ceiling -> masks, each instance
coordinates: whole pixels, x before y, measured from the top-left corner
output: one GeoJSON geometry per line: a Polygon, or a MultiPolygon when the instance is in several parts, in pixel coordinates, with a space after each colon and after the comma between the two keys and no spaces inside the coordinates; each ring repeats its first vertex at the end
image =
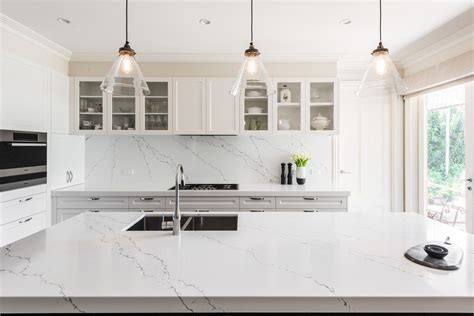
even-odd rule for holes
{"type": "MultiPolygon", "coordinates": [[[[255,45],[262,51],[262,56],[270,59],[331,60],[340,58],[355,59],[368,58],[370,51],[376,47],[378,40],[378,0],[329,1],[317,0],[309,1],[255,0],[255,45]],[[353,22],[348,25],[340,25],[340,20],[348,18],[353,22]]],[[[137,57],[144,60],[177,59],[232,60],[240,58],[249,41],[249,0],[222,0],[218,1],[202,0],[129,0],[130,27],[129,34],[131,46],[138,52],[137,57]],[[202,25],[198,22],[202,17],[211,20],[211,25],[202,25]]],[[[117,50],[124,42],[124,20],[125,0],[0,0],[0,11],[5,14],[71,51],[73,60],[96,60],[113,59],[117,50]],[[58,16],[71,20],[70,24],[57,23],[58,16]]],[[[468,13],[472,6],[472,0],[383,0],[383,41],[397,61],[404,58],[419,45],[429,46],[461,28],[472,23],[472,15],[468,13]]]]}

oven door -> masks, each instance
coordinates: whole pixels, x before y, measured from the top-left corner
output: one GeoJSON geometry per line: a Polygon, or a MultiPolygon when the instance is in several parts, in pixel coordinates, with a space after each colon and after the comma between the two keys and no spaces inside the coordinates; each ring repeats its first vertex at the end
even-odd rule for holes
{"type": "Polygon", "coordinates": [[[0,191],[5,191],[24,187],[46,183],[46,168],[47,150],[46,143],[32,142],[14,142],[2,141],[0,144],[0,191]]]}

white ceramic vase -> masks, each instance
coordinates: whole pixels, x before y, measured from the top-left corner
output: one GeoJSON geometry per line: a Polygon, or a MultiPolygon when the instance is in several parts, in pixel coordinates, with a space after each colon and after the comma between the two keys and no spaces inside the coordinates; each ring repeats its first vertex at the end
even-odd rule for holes
{"type": "Polygon", "coordinates": [[[298,184],[301,185],[305,184],[306,176],[306,167],[297,167],[296,170],[296,179],[298,184]]]}

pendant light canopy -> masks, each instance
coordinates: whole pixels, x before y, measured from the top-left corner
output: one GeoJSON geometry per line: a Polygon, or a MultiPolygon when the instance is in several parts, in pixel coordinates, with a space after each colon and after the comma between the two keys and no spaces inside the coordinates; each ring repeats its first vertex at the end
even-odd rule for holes
{"type": "Polygon", "coordinates": [[[126,40],[124,46],[119,49],[119,55],[101,85],[100,89],[114,95],[146,95],[150,94],[149,88],[135,59],[135,51],[130,47],[128,39],[128,0],[126,0],[126,40]]]}
{"type": "Polygon", "coordinates": [[[253,42],[253,0],[251,0],[251,23],[250,27],[251,31],[251,39],[249,48],[244,52],[245,58],[240,68],[236,79],[231,89],[230,94],[236,96],[238,95],[247,88],[251,88],[262,89],[265,93],[266,96],[276,93],[271,80],[260,58],[260,51],[254,47],[253,42]]]}
{"type": "Polygon", "coordinates": [[[363,76],[362,81],[356,92],[356,95],[364,95],[373,90],[379,89],[386,90],[396,93],[398,95],[402,95],[407,91],[407,87],[391,59],[389,55],[389,50],[382,45],[382,5],[381,0],[379,0],[379,43],[376,49],[372,51],[372,60],[363,76]]]}

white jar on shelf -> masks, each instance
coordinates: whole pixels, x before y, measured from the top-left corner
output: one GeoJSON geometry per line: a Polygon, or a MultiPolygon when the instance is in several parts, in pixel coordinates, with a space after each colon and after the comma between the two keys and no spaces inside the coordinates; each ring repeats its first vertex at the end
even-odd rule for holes
{"type": "Polygon", "coordinates": [[[287,85],[283,85],[282,89],[280,91],[280,102],[283,103],[291,103],[291,91],[288,87],[287,85]]]}

